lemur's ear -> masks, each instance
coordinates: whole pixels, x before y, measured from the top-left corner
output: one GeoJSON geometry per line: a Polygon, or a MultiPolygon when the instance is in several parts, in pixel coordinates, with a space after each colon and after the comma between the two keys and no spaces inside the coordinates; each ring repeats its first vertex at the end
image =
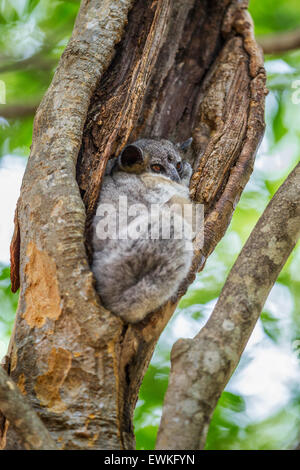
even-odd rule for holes
{"type": "Polygon", "coordinates": [[[190,138],[182,143],[180,143],[176,144],[179,149],[183,151],[185,151],[191,146],[193,139],[191,136],[190,138]]]}
{"type": "Polygon", "coordinates": [[[130,144],[125,147],[119,157],[118,163],[121,169],[128,172],[138,172],[145,168],[145,161],[142,149],[138,146],[134,144],[130,144]]]}

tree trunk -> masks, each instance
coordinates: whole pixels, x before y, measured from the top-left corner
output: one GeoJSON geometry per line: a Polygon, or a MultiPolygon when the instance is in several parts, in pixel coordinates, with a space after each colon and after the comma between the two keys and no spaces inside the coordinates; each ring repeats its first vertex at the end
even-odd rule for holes
{"type": "MultiPolygon", "coordinates": [[[[173,313],[179,300],[225,232],[242,191],[251,173],[256,150],[264,130],[265,75],[262,57],[253,37],[252,22],[246,10],[248,2],[235,0],[157,0],[153,2],[122,0],[84,0],[71,39],[61,59],[52,83],[37,111],[34,124],[33,143],[18,202],[12,246],[12,283],[14,291],[21,286],[15,329],[8,354],[7,370],[31,403],[60,449],[131,449],[135,447],[132,419],[140,385],[159,336],[173,313]],[[205,237],[203,250],[196,249],[192,269],[175,298],[138,325],[128,325],[102,307],[95,289],[89,262],[91,258],[90,228],[107,160],[119,153],[126,143],[140,137],[162,137],[178,142],[193,135],[194,141],[190,156],[194,170],[190,188],[192,197],[205,205],[205,237]]],[[[3,426],[2,446],[9,449],[23,448],[24,444],[10,425],[3,426]]]]}

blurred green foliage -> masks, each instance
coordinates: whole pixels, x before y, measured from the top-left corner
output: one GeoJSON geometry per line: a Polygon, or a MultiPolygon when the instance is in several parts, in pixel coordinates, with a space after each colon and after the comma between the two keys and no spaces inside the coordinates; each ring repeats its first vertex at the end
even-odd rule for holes
{"type": "Polygon", "coordinates": [[[31,139],[34,111],[51,82],[55,68],[71,34],[80,3],[79,0],[68,1],[46,0],[0,0],[0,80],[4,81],[6,86],[6,111],[13,119],[8,119],[9,127],[0,121],[0,157],[9,153],[28,156],[31,139]],[[23,113],[18,109],[23,106],[23,113]]]}
{"type": "Polygon", "coordinates": [[[295,29],[299,27],[300,19],[300,4],[298,0],[276,0],[276,3],[272,0],[249,0],[249,10],[255,23],[255,34],[260,35],[282,31],[286,31],[295,29]]]}
{"type": "MultiPolygon", "coordinates": [[[[218,297],[228,273],[257,220],[275,192],[299,159],[300,151],[300,104],[293,103],[294,81],[300,79],[300,50],[266,58],[269,94],[266,105],[266,134],[257,156],[254,172],[239,203],[227,233],[181,302],[173,318],[162,335],[141,388],[135,415],[137,447],[141,449],[153,449],[160,418],[164,394],[168,383],[170,349],[178,337],[193,337],[205,323],[218,297]]],[[[299,379],[300,361],[298,343],[300,336],[300,246],[299,242],[280,275],[264,308],[251,345],[246,350],[215,411],[208,435],[206,449],[280,449],[291,448],[299,442],[299,412],[300,400],[299,379]],[[256,387],[275,361],[275,374],[261,394],[256,387]],[[254,363],[254,373],[249,370],[254,363]]],[[[80,1],[40,0],[0,0],[0,79],[6,83],[6,105],[0,105],[0,156],[27,158],[30,149],[34,111],[50,83],[59,58],[70,36],[80,1]]],[[[250,0],[250,8],[257,35],[295,29],[300,23],[300,0],[250,0]]],[[[5,353],[19,296],[9,291],[9,267],[2,263],[0,267],[0,357],[5,353]]]]}

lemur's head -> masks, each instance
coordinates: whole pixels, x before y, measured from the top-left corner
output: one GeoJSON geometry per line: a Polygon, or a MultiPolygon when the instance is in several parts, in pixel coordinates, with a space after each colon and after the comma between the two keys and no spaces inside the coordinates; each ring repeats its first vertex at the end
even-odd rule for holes
{"type": "Polygon", "coordinates": [[[178,183],[186,176],[186,172],[191,169],[189,163],[183,161],[183,154],[191,144],[192,138],[181,144],[174,144],[167,140],[141,139],[133,143],[126,146],[123,150],[118,159],[118,165],[121,170],[132,173],[140,174],[145,172],[163,175],[178,183]]]}

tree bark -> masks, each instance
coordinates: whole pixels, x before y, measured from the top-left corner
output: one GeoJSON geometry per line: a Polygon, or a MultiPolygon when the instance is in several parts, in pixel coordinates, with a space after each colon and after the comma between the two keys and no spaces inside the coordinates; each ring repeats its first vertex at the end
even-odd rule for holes
{"type": "MultiPolygon", "coordinates": [[[[252,22],[246,10],[248,3],[235,0],[157,0],[153,2],[116,0],[83,2],[70,42],[63,55],[53,81],[36,114],[32,149],[22,186],[16,214],[15,232],[11,248],[13,289],[21,288],[15,330],[9,353],[9,373],[17,384],[22,379],[22,389],[59,447],[65,449],[131,449],[135,447],[132,419],[139,388],[159,336],[173,313],[179,300],[226,230],[236,204],[251,173],[256,150],[264,130],[265,75],[262,57],[253,37],[252,22]],[[107,161],[119,153],[126,143],[142,136],[168,138],[177,142],[193,134],[194,142],[190,157],[194,170],[190,192],[195,201],[205,203],[205,241],[203,250],[196,248],[192,270],[175,298],[137,325],[127,325],[102,307],[95,289],[89,262],[91,256],[90,227],[107,161]],[[123,35],[124,27],[129,9],[128,24],[123,35]]],[[[6,434],[6,448],[23,447],[10,425],[6,434]]]]}
{"type": "MultiPolygon", "coordinates": [[[[49,433],[37,415],[22,394],[17,386],[7,374],[4,369],[0,366],[0,408],[7,418],[22,440],[22,443],[27,450],[55,450],[56,446],[49,433]]],[[[22,388],[22,382],[20,382],[18,387],[22,388]]]]}

